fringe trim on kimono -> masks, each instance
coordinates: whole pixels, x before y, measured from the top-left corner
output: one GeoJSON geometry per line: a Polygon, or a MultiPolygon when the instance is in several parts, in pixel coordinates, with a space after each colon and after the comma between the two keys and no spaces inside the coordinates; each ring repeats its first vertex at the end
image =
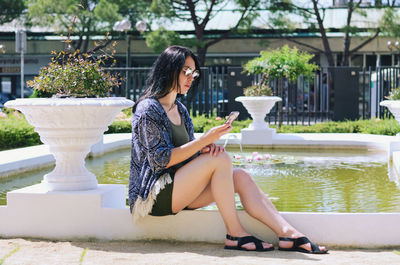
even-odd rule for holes
{"type": "Polygon", "coordinates": [[[167,184],[172,183],[172,180],[169,173],[165,173],[156,181],[151,190],[146,200],[141,200],[143,199],[139,196],[135,202],[133,207],[132,208],[132,215],[135,223],[138,219],[147,215],[150,213],[155,202],[157,196],[162,189],[164,189],[167,184]]]}

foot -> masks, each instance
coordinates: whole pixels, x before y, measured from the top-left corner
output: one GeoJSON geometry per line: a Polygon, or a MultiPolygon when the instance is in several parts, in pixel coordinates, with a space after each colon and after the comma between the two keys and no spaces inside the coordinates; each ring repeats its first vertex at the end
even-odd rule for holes
{"type": "MultiPolygon", "coordinates": [[[[279,248],[285,249],[289,249],[293,248],[294,244],[294,242],[292,241],[287,241],[279,240],[279,248]]],[[[302,237],[305,237],[305,235],[298,232],[293,232],[295,233],[291,233],[280,235],[279,236],[279,237],[283,237],[290,238],[294,239],[302,237]]],[[[311,243],[307,243],[305,244],[299,245],[298,247],[310,252],[314,251],[312,249],[311,243]]],[[[326,247],[324,246],[318,246],[320,251],[322,252],[327,251],[326,247]]]]}
{"type": "MultiPolygon", "coordinates": [[[[225,239],[225,246],[230,247],[237,247],[238,245],[238,240],[235,240],[225,239]]],[[[256,250],[256,246],[255,243],[251,242],[243,245],[241,247],[247,250],[252,251],[256,250]]],[[[264,242],[262,242],[262,247],[265,249],[271,249],[273,246],[274,245],[264,242]]],[[[251,235],[247,233],[242,233],[244,234],[236,235],[230,235],[233,237],[242,237],[251,236],[251,235]]]]}

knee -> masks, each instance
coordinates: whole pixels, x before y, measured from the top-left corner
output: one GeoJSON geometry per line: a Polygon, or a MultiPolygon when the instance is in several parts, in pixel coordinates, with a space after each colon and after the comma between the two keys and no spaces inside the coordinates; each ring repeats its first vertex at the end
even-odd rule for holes
{"type": "Polygon", "coordinates": [[[232,167],[232,163],[230,155],[226,152],[220,152],[216,157],[216,161],[217,165],[220,165],[225,167],[227,166],[232,167]]]}
{"type": "Polygon", "coordinates": [[[212,156],[208,153],[203,154],[201,155],[205,160],[207,164],[211,165],[215,168],[217,168],[224,167],[224,168],[228,167],[232,167],[232,162],[230,157],[228,153],[226,152],[222,152],[214,156],[212,156]]]}
{"type": "Polygon", "coordinates": [[[244,188],[250,187],[250,186],[255,184],[254,180],[253,179],[248,172],[241,168],[236,168],[234,171],[233,175],[234,177],[234,182],[235,192],[239,192],[244,188]]]}

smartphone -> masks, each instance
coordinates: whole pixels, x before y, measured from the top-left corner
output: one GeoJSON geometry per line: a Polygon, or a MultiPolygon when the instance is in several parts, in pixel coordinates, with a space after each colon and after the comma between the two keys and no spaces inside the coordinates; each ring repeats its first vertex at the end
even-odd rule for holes
{"type": "Polygon", "coordinates": [[[227,123],[232,124],[232,123],[239,115],[239,111],[232,111],[227,118],[225,122],[225,124],[227,123]]]}

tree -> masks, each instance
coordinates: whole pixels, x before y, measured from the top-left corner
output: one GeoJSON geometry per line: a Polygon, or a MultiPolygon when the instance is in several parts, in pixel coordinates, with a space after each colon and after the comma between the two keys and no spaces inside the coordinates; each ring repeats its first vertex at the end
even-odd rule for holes
{"type": "Polygon", "coordinates": [[[22,13],[25,8],[24,1],[25,0],[1,0],[0,3],[0,25],[11,21],[14,19],[19,17],[22,13]]]}
{"type": "Polygon", "coordinates": [[[379,25],[382,30],[383,33],[389,36],[394,37],[400,37],[400,17],[399,15],[393,7],[385,9],[385,10],[384,14],[379,22],[379,25]]]}
{"type": "MultiPolygon", "coordinates": [[[[237,0],[233,1],[225,0],[173,0],[167,1],[157,0],[153,0],[149,10],[159,18],[164,17],[168,18],[172,21],[183,21],[193,23],[195,39],[187,40],[175,40],[180,44],[184,44],[196,48],[200,63],[203,67],[208,48],[226,38],[234,32],[238,32],[239,29],[243,29],[250,25],[252,20],[257,16],[256,10],[260,7],[262,0],[237,0]],[[234,10],[231,11],[240,15],[233,26],[222,32],[217,32],[214,36],[207,35],[206,30],[208,24],[212,18],[228,4],[234,4],[234,10]]],[[[148,35],[152,40],[147,43],[153,47],[158,47],[173,44],[165,38],[160,37],[160,31],[164,31],[164,34],[168,33],[173,36],[177,36],[167,31],[161,27],[148,35]]]]}
{"type": "MultiPolygon", "coordinates": [[[[28,19],[33,25],[50,26],[56,25],[55,31],[65,34],[69,31],[73,37],[77,35],[78,39],[71,42],[71,44],[76,51],[78,49],[87,53],[91,34],[101,31],[110,31],[115,22],[122,18],[119,12],[119,5],[120,1],[116,0],[65,0],[61,1],[55,0],[27,0],[28,12],[28,19]]],[[[112,40],[108,40],[96,49],[109,45],[112,40]]]]}
{"type": "MultiPolygon", "coordinates": [[[[260,88],[269,81],[276,79],[277,81],[277,95],[280,96],[281,83],[281,79],[287,79],[291,81],[296,81],[301,74],[305,77],[312,78],[314,74],[314,71],[318,69],[318,66],[310,62],[314,55],[304,52],[299,52],[296,47],[291,49],[286,45],[281,48],[270,51],[261,51],[260,56],[248,61],[244,66],[245,71],[248,73],[262,75],[258,85],[260,88]]],[[[278,104],[278,114],[279,128],[281,127],[282,121],[282,103],[281,100],[278,104]]]]}
{"type": "MultiPolygon", "coordinates": [[[[290,22],[287,18],[290,13],[299,15],[305,18],[304,22],[310,25],[309,29],[314,29],[316,24],[316,31],[320,32],[323,49],[320,49],[311,45],[297,40],[287,35],[283,35],[286,39],[297,44],[307,47],[317,52],[325,54],[330,66],[334,66],[335,64],[334,59],[327,34],[328,30],[324,26],[323,21],[325,16],[326,8],[321,5],[318,0],[311,0],[311,7],[301,6],[289,0],[271,0],[271,7],[275,14],[278,14],[274,22],[275,25],[281,28],[287,27],[290,22]]],[[[376,38],[381,31],[379,27],[371,33],[372,34],[360,44],[352,49],[351,46],[351,38],[357,34],[359,30],[358,28],[351,25],[352,17],[355,12],[359,12],[362,16],[366,16],[366,14],[361,8],[362,0],[349,0],[346,5],[347,9],[346,25],[341,29],[344,34],[343,41],[343,46],[342,59],[339,65],[346,66],[349,64],[349,58],[356,52],[376,38]]],[[[283,31],[283,33],[291,33],[287,31],[283,31]]]]}

